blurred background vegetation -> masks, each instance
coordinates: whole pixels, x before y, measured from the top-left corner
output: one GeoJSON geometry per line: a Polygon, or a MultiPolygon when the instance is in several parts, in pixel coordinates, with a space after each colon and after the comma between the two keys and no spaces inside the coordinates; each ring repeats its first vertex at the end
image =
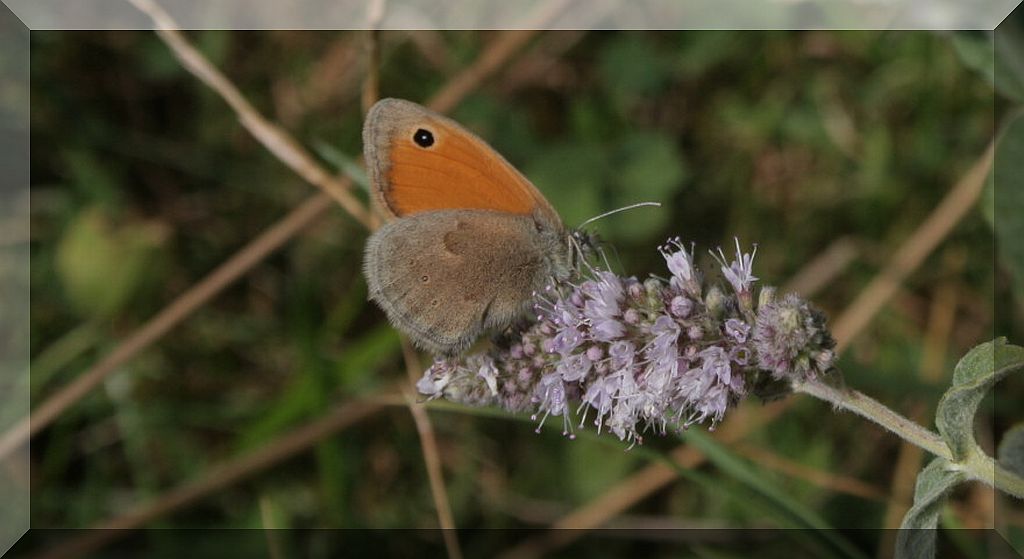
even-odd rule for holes
{"type": "MultiPolygon", "coordinates": [[[[599,222],[595,228],[614,246],[619,270],[641,276],[665,271],[656,246],[672,235],[697,242],[698,252],[739,240],[759,245],[755,271],[765,284],[781,285],[841,239],[854,255],[813,299],[833,317],[841,313],[982,153],[1021,102],[1013,80],[993,84],[989,35],[911,32],[546,32],[451,114],[481,135],[538,185],[571,226],[609,209],[639,201],[660,201],[663,208],[634,210],[599,222]]],[[[311,194],[313,190],[252,138],[221,99],[185,71],[152,32],[32,32],[32,396],[36,404],[82,372],[158,310],[311,194]]],[[[365,231],[339,208],[315,223],[121,370],[34,440],[32,450],[32,526],[88,527],[201,475],[213,464],[261,447],[344,401],[375,395],[405,377],[398,337],[367,298],[360,270],[365,231]]],[[[996,334],[1023,339],[1019,259],[993,266],[992,216],[1004,210],[990,202],[972,211],[850,347],[840,362],[849,384],[926,423],[959,355],[996,334]],[[938,308],[948,310],[955,323],[948,335],[926,342],[938,308]],[[940,380],[921,372],[927,346],[938,352],[940,380]]],[[[150,524],[155,527],[433,527],[437,522],[416,429],[405,407],[395,406],[295,457],[150,524]]],[[[609,490],[680,441],[677,436],[648,437],[643,448],[626,451],[611,437],[566,440],[553,426],[536,435],[532,423],[455,410],[431,412],[456,524],[461,527],[542,527],[609,490]]],[[[361,154],[360,90],[366,71],[365,32],[208,32],[187,34],[266,116],[286,128],[336,170],[361,154]]],[[[851,495],[805,472],[853,478],[904,504],[921,463],[896,476],[899,440],[850,415],[835,415],[821,403],[801,397],[788,411],[722,451],[825,524],[849,530],[886,526],[887,498],[851,495]],[[763,453],[788,465],[788,472],[769,467],[763,453]]],[[[766,498],[719,461],[692,469],[704,483],[683,477],[631,508],[614,525],[744,528],[792,527],[771,511],[787,503],[766,498]]],[[[482,52],[494,32],[395,32],[381,33],[381,94],[422,102],[482,52]]],[[[982,421],[987,434],[1019,421],[1024,386],[1006,385],[982,421]]],[[[947,516],[955,526],[978,527],[992,501],[982,489],[959,491],[947,516]]],[[[869,553],[885,544],[882,532],[843,535],[869,553]]],[[[602,557],[622,554],[636,543],[624,537],[593,551],[602,557]]],[[[691,551],[709,554],[713,543],[693,534],[691,551]]],[[[1010,515],[1006,520],[1019,539],[1024,520],[1010,515]]],[[[975,542],[959,542],[959,553],[976,552],[975,542]]]]}

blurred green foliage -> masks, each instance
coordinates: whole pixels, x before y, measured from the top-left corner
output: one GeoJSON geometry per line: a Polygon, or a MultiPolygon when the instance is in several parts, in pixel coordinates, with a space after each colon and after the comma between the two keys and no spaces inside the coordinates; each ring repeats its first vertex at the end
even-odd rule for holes
{"type": "Polygon", "coordinates": [[[99,210],[85,208],[68,225],[56,249],[55,260],[56,271],[70,305],[81,316],[89,318],[105,318],[121,310],[132,299],[140,285],[155,283],[163,274],[156,274],[152,279],[143,276],[158,271],[163,260],[160,250],[168,234],[166,228],[158,223],[125,223],[115,230],[110,218],[99,210]]]}
{"type": "MultiPolygon", "coordinates": [[[[813,298],[834,317],[848,304],[983,151],[1014,101],[997,93],[982,63],[987,37],[901,32],[590,32],[570,41],[567,34],[550,33],[456,108],[452,116],[489,141],[543,190],[569,225],[635,201],[661,202],[597,221],[593,226],[611,246],[613,268],[642,276],[665,270],[655,247],[670,235],[696,242],[699,255],[734,238],[760,244],[755,270],[764,283],[780,285],[840,237],[855,239],[859,258],[813,298]]],[[[189,75],[151,33],[32,33],[32,347],[50,372],[33,384],[36,403],[74,377],[166,304],[313,191],[250,137],[224,102],[189,75]]],[[[315,223],[65,414],[33,443],[33,527],[82,527],[202,474],[211,464],[259,447],[344,400],[372,394],[405,377],[397,336],[366,298],[360,263],[366,233],[339,209],[315,223]]],[[[157,522],[164,527],[282,527],[431,527],[436,522],[416,430],[403,407],[395,407],[303,454],[157,522]]],[[[649,436],[642,452],[625,450],[607,437],[566,440],[550,427],[537,436],[529,423],[460,412],[433,414],[456,522],[463,527],[541,526],[602,493],[679,441],[649,436]]],[[[1024,329],[1020,296],[1006,267],[993,267],[992,231],[982,212],[973,210],[841,360],[849,382],[903,412],[917,402],[933,409],[945,382],[934,385],[919,374],[932,299],[942,284],[956,286],[956,327],[939,348],[947,376],[960,353],[997,333],[1019,340],[1024,329]],[[1007,301],[996,315],[990,302],[1007,301]]],[[[359,97],[365,66],[362,33],[205,31],[188,34],[265,115],[279,122],[335,169],[348,169],[361,151],[359,97]]],[[[740,459],[725,447],[721,459],[693,470],[707,485],[686,478],[638,504],[629,514],[696,527],[784,527],[770,496],[787,495],[825,525],[860,529],[881,527],[887,504],[837,493],[809,481],[758,467],[764,486],[750,487],[740,459]]],[[[835,415],[818,402],[800,401],[781,418],[752,432],[748,441],[801,465],[863,480],[889,492],[898,443],[857,418],[835,415]]],[[[492,32],[426,32],[427,39],[398,31],[382,33],[381,93],[422,102],[483,50],[492,32]]],[[[997,402],[987,428],[1005,429],[1020,411],[997,402]]],[[[848,541],[797,543],[841,557],[848,541]]],[[[854,544],[873,553],[881,535],[853,536],[854,544]]],[[[616,540],[597,553],[615,557],[630,544],[616,540]]],[[[1020,401],[1024,387],[1008,386],[1006,402],[1020,401]]],[[[792,556],[785,545],[763,555],[792,556]]]]}
{"type": "Polygon", "coordinates": [[[1024,220],[1019,219],[1024,213],[1024,176],[1020,171],[1020,162],[1024,160],[1024,111],[1018,110],[1006,119],[998,139],[995,164],[990,179],[987,201],[991,204],[990,211],[985,212],[995,230],[997,244],[1000,251],[1001,260],[1015,280],[1018,294],[1024,292],[1024,247],[1020,241],[1024,236],[1024,220]]]}

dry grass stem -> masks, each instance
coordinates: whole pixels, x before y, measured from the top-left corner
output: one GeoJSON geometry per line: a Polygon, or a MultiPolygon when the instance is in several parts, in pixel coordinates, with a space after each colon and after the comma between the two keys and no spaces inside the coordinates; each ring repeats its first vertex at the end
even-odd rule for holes
{"type": "Polygon", "coordinates": [[[350,180],[339,180],[317,163],[315,159],[288,133],[262,116],[232,83],[215,67],[182,35],[173,19],[156,4],[150,0],[128,0],[152,19],[156,27],[156,31],[186,69],[220,95],[235,112],[247,130],[281,161],[310,183],[326,192],[355,219],[369,229],[372,225],[370,213],[367,207],[353,195],[350,180]]]}
{"type": "Polygon", "coordinates": [[[735,452],[750,459],[759,465],[786,475],[834,492],[850,495],[864,499],[886,502],[891,498],[885,490],[877,486],[852,477],[834,474],[816,469],[780,456],[769,450],[749,444],[741,444],[734,447],[735,452]]]}
{"type": "Polygon", "coordinates": [[[405,33],[420,55],[434,70],[444,74],[451,73],[455,65],[442,36],[438,30],[406,30],[405,33]]]}
{"type": "Polygon", "coordinates": [[[367,19],[368,40],[365,42],[366,46],[367,72],[363,81],[362,94],[362,110],[363,114],[367,113],[372,106],[380,97],[380,31],[379,27],[384,15],[385,5],[385,0],[372,0],[368,6],[367,19]]]}
{"type": "Polygon", "coordinates": [[[581,41],[587,34],[583,31],[568,31],[547,36],[538,41],[537,47],[531,50],[531,54],[520,58],[505,74],[505,78],[500,85],[501,91],[505,93],[532,85],[542,85],[548,87],[556,87],[567,84],[572,75],[568,70],[562,67],[562,56],[581,41]]]}
{"type": "Polygon", "coordinates": [[[891,298],[910,274],[920,266],[928,255],[950,234],[953,229],[975,205],[984,185],[993,161],[994,144],[990,144],[983,154],[954,186],[931,214],[911,235],[893,255],[886,266],[860,294],[850,306],[848,311],[839,317],[833,325],[833,333],[838,342],[837,350],[841,351],[869,324],[871,320],[891,298]]]}
{"type": "Polygon", "coordinates": [[[332,199],[321,193],[309,198],[178,297],[135,331],[99,361],[64,387],[38,405],[29,418],[25,417],[0,438],[0,459],[6,457],[11,451],[27,442],[30,438],[53,422],[67,409],[83,398],[111,374],[205,304],[226,287],[238,279],[254,266],[282,246],[317,217],[333,207],[332,199]]]}
{"type": "MultiPolygon", "coordinates": [[[[461,559],[462,555],[457,536],[456,528],[443,476],[440,455],[433,426],[423,405],[416,402],[416,396],[410,388],[406,387],[403,392],[406,405],[411,413],[418,432],[432,495],[449,558],[454,559],[461,559]]],[[[413,384],[421,376],[422,372],[417,352],[403,335],[402,342],[402,351],[408,377],[413,384]]]]}
{"type": "Polygon", "coordinates": [[[800,269],[795,275],[780,288],[780,293],[796,293],[808,298],[812,297],[829,284],[844,271],[857,257],[860,251],[855,241],[849,237],[842,237],[832,242],[828,247],[800,269]]]}
{"type": "MultiPolygon", "coordinates": [[[[432,109],[442,113],[450,111],[454,106],[470,92],[478,88],[485,79],[506,65],[507,61],[516,53],[520,51],[539,31],[532,29],[523,29],[502,32],[495,37],[476,61],[452,79],[438,92],[431,97],[425,104],[432,109]]],[[[565,4],[565,0],[559,0],[559,4],[565,4]]]]}
{"type": "Polygon", "coordinates": [[[368,418],[386,408],[379,404],[357,401],[340,405],[331,412],[316,420],[291,431],[249,453],[208,468],[199,478],[181,485],[165,493],[153,501],[139,505],[122,515],[94,525],[80,537],[72,539],[39,555],[39,559],[66,559],[89,554],[109,543],[124,536],[154,520],[281,462],[301,452],[331,436],[368,418]]]}
{"type": "Polygon", "coordinates": [[[407,406],[413,418],[419,435],[433,500],[435,505],[449,559],[461,559],[462,555],[458,541],[456,529],[443,477],[440,457],[438,452],[436,439],[432,425],[423,406],[415,402],[414,395],[411,390],[407,388],[406,396],[407,406]]]}

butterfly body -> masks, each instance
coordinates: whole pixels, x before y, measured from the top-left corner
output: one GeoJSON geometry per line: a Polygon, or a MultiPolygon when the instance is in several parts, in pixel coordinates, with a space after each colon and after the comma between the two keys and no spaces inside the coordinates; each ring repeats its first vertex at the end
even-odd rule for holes
{"type": "Polygon", "coordinates": [[[572,241],[559,216],[537,189],[487,144],[454,122],[409,101],[384,99],[371,108],[364,127],[365,154],[377,203],[391,219],[368,239],[364,263],[370,298],[384,310],[392,324],[419,346],[439,355],[456,355],[466,350],[482,333],[505,329],[522,316],[529,308],[533,293],[543,289],[550,281],[568,278],[572,267],[572,241]]]}

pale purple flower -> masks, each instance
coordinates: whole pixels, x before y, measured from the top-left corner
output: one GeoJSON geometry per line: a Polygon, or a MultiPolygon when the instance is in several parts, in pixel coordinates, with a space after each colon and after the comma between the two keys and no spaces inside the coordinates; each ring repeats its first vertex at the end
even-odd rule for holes
{"type": "Polygon", "coordinates": [[[556,335],[550,339],[550,343],[544,346],[545,351],[549,353],[558,353],[562,355],[567,355],[582,343],[583,339],[582,333],[577,329],[575,324],[569,324],[558,330],[556,335]]]}
{"type": "Polygon", "coordinates": [[[693,302],[688,298],[682,295],[678,295],[673,297],[669,305],[670,311],[675,317],[682,318],[687,318],[692,310],[693,308],[693,302]]]}
{"type": "Polygon", "coordinates": [[[419,393],[432,399],[443,395],[443,391],[450,381],[455,368],[445,361],[437,361],[432,367],[427,370],[422,378],[417,382],[416,386],[419,393]]]}
{"type": "Polygon", "coordinates": [[[696,402],[703,398],[705,394],[715,380],[715,377],[706,373],[703,367],[698,366],[685,372],[681,377],[677,390],[677,397],[681,398],[689,402],[696,402]]]}
{"type": "Polygon", "coordinates": [[[498,371],[494,364],[493,359],[485,358],[483,363],[478,370],[477,374],[485,383],[492,397],[497,396],[497,379],[498,371]]]}
{"type": "MultiPolygon", "coordinates": [[[[563,417],[563,435],[575,437],[572,431],[572,426],[569,415],[568,401],[565,383],[558,373],[552,373],[542,377],[537,387],[534,399],[538,406],[538,412],[544,412],[535,431],[539,433],[548,417],[552,415],[563,417]]],[[[531,418],[537,419],[536,412],[531,418]]]]}
{"type": "MultiPolygon", "coordinates": [[[[546,316],[554,327],[564,327],[578,323],[583,319],[582,308],[582,298],[578,304],[568,299],[558,299],[550,309],[543,309],[538,305],[537,310],[542,313],[542,317],[546,316]]],[[[578,296],[580,294],[573,294],[578,296]]]]}
{"type": "Polygon", "coordinates": [[[667,266],[674,277],[678,278],[682,282],[687,282],[692,281],[695,277],[692,255],[688,252],[677,237],[668,241],[666,245],[658,248],[666,260],[667,266]]]}
{"type": "Polygon", "coordinates": [[[702,367],[705,374],[718,381],[728,384],[731,378],[732,370],[728,353],[720,346],[712,346],[698,353],[702,360],[702,367]]]}
{"type": "Polygon", "coordinates": [[[602,271],[597,273],[597,279],[584,282],[580,289],[582,293],[590,296],[584,303],[584,312],[588,317],[593,316],[611,317],[620,315],[619,305],[624,293],[622,279],[610,272],[602,271]]]}
{"type": "Polygon", "coordinates": [[[696,297],[700,297],[700,278],[694,266],[692,249],[689,253],[679,238],[669,239],[666,244],[658,249],[666,261],[667,266],[672,275],[670,282],[672,286],[696,297]]]}
{"type": "Polygon", "coordinates": [[[616,369],[624,369],[632,366],[635,358],[635,348],[632,343],[625,341],[618,341],[611,344],[608,351],[612,367],[616,369]]]}
{"type": "Polygon", "coordinates": [[[687,425],[694,423],[699,423],[710,418],[712,422],[712,428],[720,421],[728,409],[730,396],[728,387],[722,384],[718,384],[712,386],[694,406],[694,413],[687,421],[687,425]]]}
{"type": "Polygon", "coordinates": [[[731,337],[737,342],[742,343],[746,341],[751,327],[745,322],[739,319],[731,318],[726,320],[724,325],[726,334],[731,337]]]}
{"type": "Polygon", "coordinates": [[[565,382],[574,382],[583,379],[591,369],[591,361],[588,357],[586,352],[567,356],[558,363],[556,370],[565,382]]]}
{"type": "Polygon", "coordinates": [[[649,331],[654,335],[654,340],[652,343],[656,345],[665,345],[674,344],[680,333],[680,326],[674,318],[664,314],[657,316],[649,331]]]}
{"type": "Polygon", "coordinates": [[[589,321],[593,337],[599,341],[606,342],[619,338],[626,333],[625,325],[621,319],[620,303],[625,293],[621,279],[609,272],[598,272],[596,280],[586,281],[579,290],[589,296],[583,306],[583,316],[589,321]]]}
{"type": "Polygon", "coordinates": [[[772,288],[763,288],[755,309],[751,291],[755,250],[745,255],[737,243],[735,260],[727,263],[721,249],[716,256],[732,292],[703,284],[691,252],[676,238],[659,248],[672,275],[667,282],[654,277],[641,281],[602,270],[544,290],[536,303],[537,322],[512,336],[512,343],[483,355],[437,360],[416,386],[428,398],[443,398],[471,405],[495,405],[513,412],[530,411],[541,427],[550,415],[562,417],[564,433],[571,435],[575,420],[581,427],[589,423],[635,445],[642,442],[643,431],[666,432],[670,423],[680,428],[707,421],[714,427],[734,405],[765,378],[798,380],[827,372],[832,367],[834,343],[825,327],[824,316],[793,294],[776,303],[772,288]]]}
{"type": "Polygon", "coordinates": [[[593,321],[592,330],[592,335],[597,341],[608,342],[615,340],[621,337],[625,334],[626,330],[625,324],[615,319],[602,319],[593,321]]]}
{"type": "Polygon", "coordinates": [[[676,375],[679,354],[677,344],[680,333],[680,326],[673,318],[667,315],[660,315],[650,329],[653,339],[645,348],[645,355],[648,361],[647,373],[649,379],[662,378],[661,385],[676,375]]]}
{"type": "Polygon", "coordinates": [[[752,283],[758,279],[753,275],[752,270],[753,260],[756,254],[757,248],[756,244],[751,253],[743,253],[740,247],[738,238],[735,238],[736,250],[736,259],[729,262],[720,247],[716,256],[713,252],[712,254],[719,262],[723,274],[727,281],[733,288],[737,294],[745,293],[749,293],[752,283]]]}
{"type": "Polygon", "coordinates": [[[589,386],[584,395],[581,407],[582,410],[581,427],[586,420],[587,408],[593,409],[596,413],[595,425],[600,432],[603,419],[610,411],[612,406],[615,401],[615,395],[618,391],[618,385],[617,380],[613,377],[605,377],[598,379],[589,386]]]}

